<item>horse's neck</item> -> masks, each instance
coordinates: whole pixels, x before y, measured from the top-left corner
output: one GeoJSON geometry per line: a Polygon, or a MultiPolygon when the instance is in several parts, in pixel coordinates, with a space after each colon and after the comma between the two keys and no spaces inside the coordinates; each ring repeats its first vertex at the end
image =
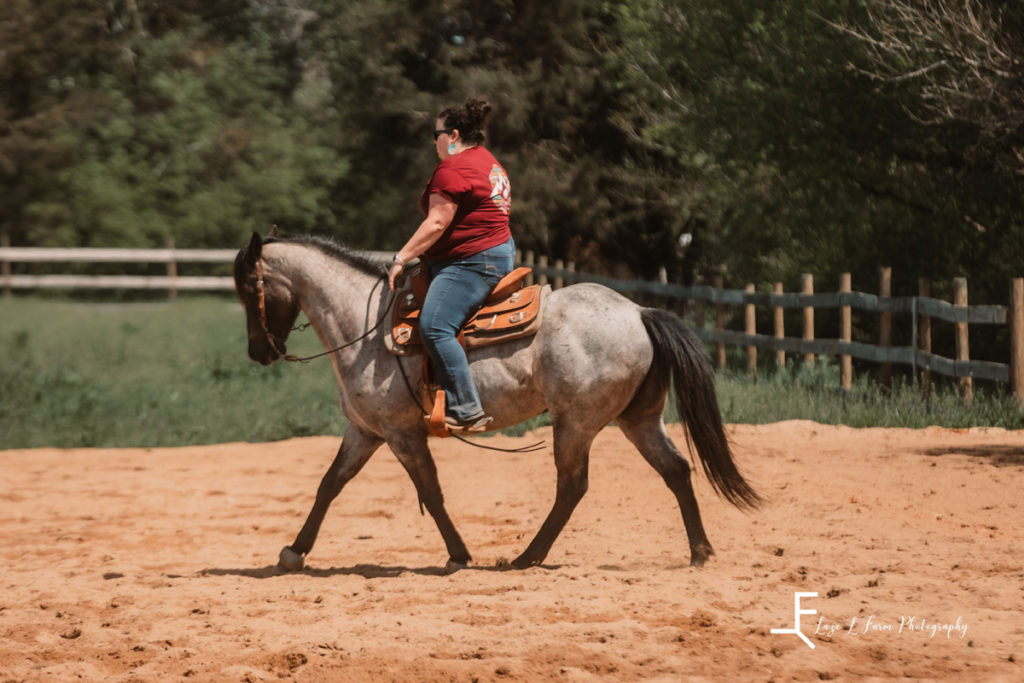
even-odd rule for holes
{"type": "Polygon", "coordinates": [[[284,277],[301,310],[309,319],[324,345],[336,346],[356,339],[376,323],[382,311],[383,294],[387,291],[386,281],[366,273],[351,265],[322,253],[318,249],[298,244],[280,244],[267,255],[268,263],[284,277]]]}

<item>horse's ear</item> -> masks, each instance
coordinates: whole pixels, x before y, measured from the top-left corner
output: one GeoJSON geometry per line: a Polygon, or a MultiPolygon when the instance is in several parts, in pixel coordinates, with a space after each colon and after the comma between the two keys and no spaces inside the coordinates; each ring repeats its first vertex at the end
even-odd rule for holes
{"type": "Polygon", "coordinates": [[[278,237],[280,233],[277,225],[273,224],[268,233],[267,237],[278,237]]]}
{"type": "Polygon", "coordinates": [[[263,241],[262,237],[258,233],[253,232],[246,254],[246,263],[251,267],[255,267],[255,265],[261,256],[263,241]]]}

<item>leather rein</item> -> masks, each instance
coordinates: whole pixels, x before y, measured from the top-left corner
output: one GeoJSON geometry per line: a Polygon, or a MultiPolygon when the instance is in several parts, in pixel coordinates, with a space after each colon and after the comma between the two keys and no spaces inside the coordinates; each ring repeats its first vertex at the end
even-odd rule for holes
{"type": "MultiPolygon", "coordinates": [[[[355,339],[336,347],[316,354],[301,358],[291,354],[286,355],[279,345],[281,340],[269,330],[266,306],[266,294],[261,260],[257,260],[255,265],[257,298],[259,314],[259,323],[267,341],[280,358],[289,362],[307,363],[312,360],[337,352],[364,340],[377,330],[387,317],[394,303],[396,295],[392,293],[382,314],[374,326],[355,339]]],[[[309,323],[293,327],[292,331],[305,329],[309,323]]],[[[370,294],[371,299],[376,288],[376,284],[370,294]]]]}

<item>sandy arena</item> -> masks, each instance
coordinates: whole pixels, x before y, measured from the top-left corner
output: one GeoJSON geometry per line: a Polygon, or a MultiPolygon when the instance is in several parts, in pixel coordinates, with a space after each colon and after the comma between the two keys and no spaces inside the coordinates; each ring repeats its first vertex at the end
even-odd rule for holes
{"type": "MultiPolygon", "coordinates": [[[[85,680],[316,681],[846,680],[899,677],[928,680],[1024,680],[1024,433],[992,429],[861,430],[790,421],[769,426],[729,426],[740,466],[769,502],[758,513],[741,513],[715,496],[702,473],[693,474],[705,526],[717,553],[703,569],[691,569],[681,515],[668,488],[614,427],[600,433],[591,455],[590,489],[542,567],[521,571],[497,570],[499,560],[516,556],[537,531],[553,500],[555,476],[548,431],[485,442],[510,447],[546,438],[546,452],[512,455],[484,452],[451,439],[433,443],[448,510],[475,559],[470,567],[445,576],[445,548],[430,516],[420,516],[413,484],[385,447],[336,500],[303,573],[281,574],[275,568],[278,551],[295,537],[340,440],[328,438],[168,449],[1,451],[0,682],[85,680]],[[794,628],[795,592],[818,593],[801,597],[800,635],[770,631],[794,628]]],[[[670,434],[685,449],[682,430],[674,425],[670,434]]]]}

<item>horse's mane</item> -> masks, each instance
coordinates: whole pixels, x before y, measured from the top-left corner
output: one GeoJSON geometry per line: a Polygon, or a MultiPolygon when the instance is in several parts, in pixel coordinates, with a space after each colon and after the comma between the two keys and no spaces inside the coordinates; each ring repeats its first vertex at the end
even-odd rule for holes
{"type": "Polygon", "coordinates": [[[387,273],[387,265],[382,263],[339,243],[330,237],[319,235],[306,234],[304,235],[280,235],[264,238],[264,244],[276,242],[302,244],[315,248],[325,255],[345,263],[369,275],[379,276],[387,273]]]}

